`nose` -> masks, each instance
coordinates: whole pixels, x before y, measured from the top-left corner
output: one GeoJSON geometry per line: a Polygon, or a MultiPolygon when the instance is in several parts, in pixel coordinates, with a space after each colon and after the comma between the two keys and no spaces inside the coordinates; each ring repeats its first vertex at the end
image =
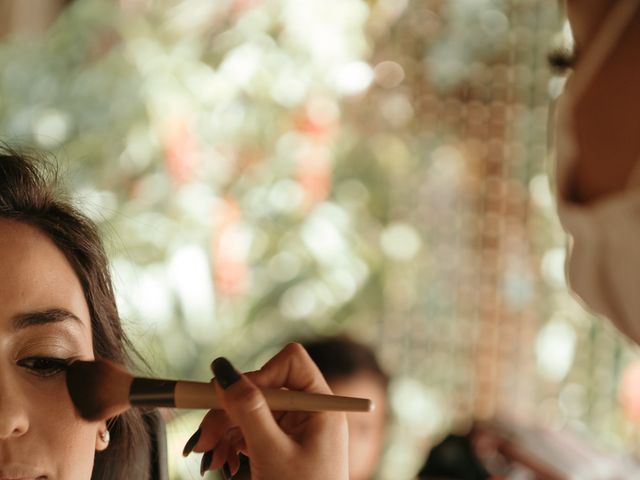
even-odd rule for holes
{"type": "Polygon", "coordinates": [[[26,433],[29,428],[29,419],[26,407],[28,403],[23,397],[17,385],[9,379],[7,373],[2,373],[2,367],[0,367],[0,441],[14,437],[18,437],[26,433]]]}

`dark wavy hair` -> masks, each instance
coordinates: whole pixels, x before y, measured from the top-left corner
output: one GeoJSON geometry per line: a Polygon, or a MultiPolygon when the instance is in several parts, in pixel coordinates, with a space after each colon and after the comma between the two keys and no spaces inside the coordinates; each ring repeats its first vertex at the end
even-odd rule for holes
{"type": "MultiPolygon", "coordinates": [[[[123,330],[118,313],[110,275],[108,261],[95,224],[78,210],[60,188],[57,165],[40,154],[25,154],[4,146],[0,146],[0,217],[28,224],[38,229],[50,238],[64,254],[79,278],[90,313],[94,353],[97,359],[107,359],[130,368],[135,350],[123,330]]],[[[149,479],[150,453],[149,437],[142,414],[136,410],[130,410],[108,421],[111,441],[107,449],[96,454],[92,480],[121,480],[126,478],[149,479]]]]}
{"type": "Polygon", "coordinates": [[[304,347],[327,381],[332,381],[346,379],[365,373],[371,375],[386,392],[390,378],[380,365],[373,350],[366,345],[344,336],[335,337],[325,337],[301,342],[304,347]]]}

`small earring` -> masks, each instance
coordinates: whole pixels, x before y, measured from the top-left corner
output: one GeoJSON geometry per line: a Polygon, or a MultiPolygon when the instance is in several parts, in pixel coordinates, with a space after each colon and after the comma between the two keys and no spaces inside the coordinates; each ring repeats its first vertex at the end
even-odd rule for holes
{"type": "Polygon", "coordinates": [[[107,445],[109,444],[110,440],[110,434],[109,430],[105,430],[105,431],[100,433],[99,435],[101,440],[107,445]]]}

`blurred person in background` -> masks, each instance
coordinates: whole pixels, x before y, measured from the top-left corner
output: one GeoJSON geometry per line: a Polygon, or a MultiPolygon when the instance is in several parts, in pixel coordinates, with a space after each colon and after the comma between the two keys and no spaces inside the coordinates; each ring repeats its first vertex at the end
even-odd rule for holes
{"type": "Polygon", "coordinates": [[[374,352],[370,347],[345,337],[328,337],[302,342],[302,344],[325,378],[335,395],[350,396],[372,399],[375,405],[375,410],[369,414],[357,413],[347,413],[349,437],[349,480],[370,480],[376,473],[383,451],[388,414],[387,397],[388,377],[381,367],[374,352]]]}

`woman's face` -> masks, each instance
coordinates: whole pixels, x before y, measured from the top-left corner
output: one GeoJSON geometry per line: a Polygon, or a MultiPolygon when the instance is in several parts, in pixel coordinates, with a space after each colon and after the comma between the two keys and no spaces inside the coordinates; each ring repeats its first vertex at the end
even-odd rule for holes
{"type": "Polygon", "coordinates": [[[380,461],[384,441],[386,420],[386,393],[379,380],[373,376],[365,373],[361,373],[350,377],[329,381],[330,386],[335,395],[351,396],[372,399],[375,405],[374,411],[367,413],[348,413],[347,417],[349,433],[349,474],[350,480],[368,480],[372,478],[380,461]]]}
{"type": "Polygon", "coordinates": [[[23,223],[0,218],[0,480],[81,480],[90,478],[96,449],[106,448],[99,436],[106,428],[104,422],[88,423],[77,415],[66,389],[64,366],[74,359],[93,359],[93,350],[90,317],[80,282],[63,254],[48,237],[35,228],[23,223]]]}

